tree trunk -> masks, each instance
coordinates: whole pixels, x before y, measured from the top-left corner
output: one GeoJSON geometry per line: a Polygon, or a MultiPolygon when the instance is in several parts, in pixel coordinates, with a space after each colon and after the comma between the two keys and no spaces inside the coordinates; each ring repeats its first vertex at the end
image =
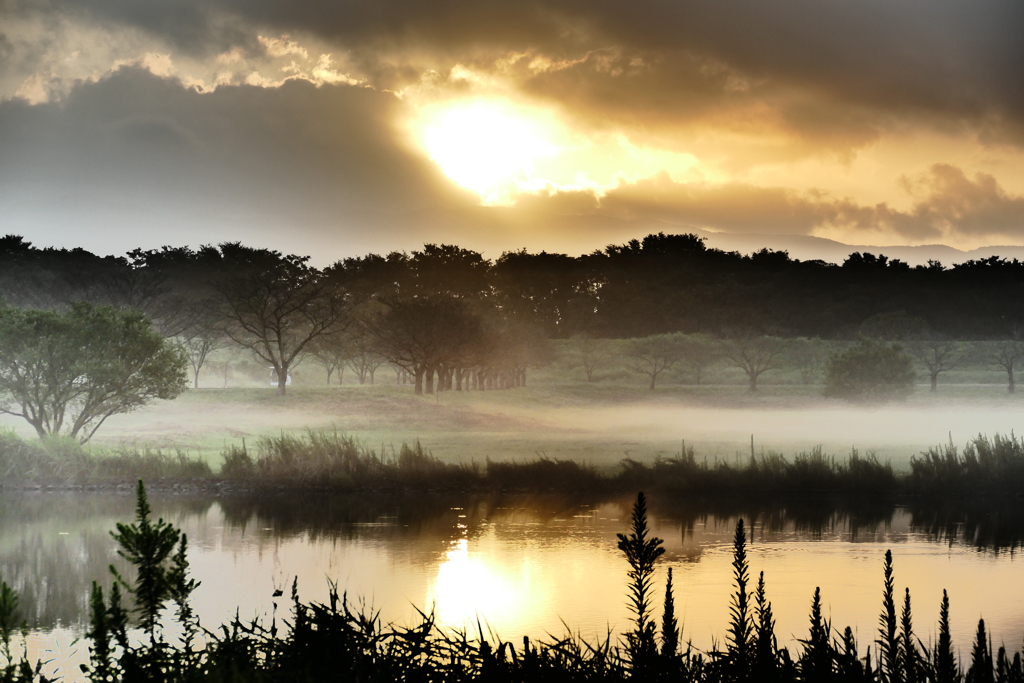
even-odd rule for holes
{"type": "Polygon", "coordinates": [[[275,369],[278,375],[278,394],[282,396],[286,395],[288,371],[286,367],[276,368],[275,369]]]}
{"type": "Polygon", "coordinates": [[[429,366],[426,371],[425,385],[424,389],[424,393],[429,395],[434,393],[434,379],[435,369],[433,366],[429,366]]]}
{"type": "Polygon", "coordinates": [[[371,368],[369,371],[369,377],[371,386],[375,383],[374,374],[375,376],[375,368],[371,368]]]}
{"type": "Polygon", "coordinates": [[[937,390],[937,381],[938,373],[930,373],[930,392],[935,393],[937,390]]]}
{"type": "Polygon", "coordinates": [[[423,395],[423,382],[425,370],[421,367],[416,367],[414,371],[415,371],[415,384],[414,395],[423,395]]]}
{"type": "Polygon", "coordinates": [[[1015,384],[1013,371],[1012,369],[1008,371],[1008,393],[1015,393],[1015,384]]]}
{"type": "Polygon", "coordinates": [[[194,374],[194,388],[197,389],[199,388],[198,378],[199,376],[199,369],[195,369],[194,374]]]}
{"type": "Polygon", "coordinates": [[[649,387],[649,391],[654,392],[655,390],[656,383],[657,373],[652,373],[651,375],[651,379],[649,387]]]}
{"type": "Polygon", "coordinates": [[[757,383],[758,375],[754,373],[749,373],[749,392],[757,392],[757,383]]]}

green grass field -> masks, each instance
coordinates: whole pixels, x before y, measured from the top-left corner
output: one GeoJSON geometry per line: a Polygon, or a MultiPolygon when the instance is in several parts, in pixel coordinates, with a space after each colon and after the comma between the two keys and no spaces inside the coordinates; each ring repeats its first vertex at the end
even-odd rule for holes
{"type": "MultiPolygon", "coordinates": [[[[99,432],[90,448],[180,448],[206,460],[216,471],[225,447],[262,436],[313,429],[337,429],[355,436],[368,447],[389,449],[420,440],[426,449],[445,461],[528,460],[543,457],[584,461],[601,468],[616,466],[625,456],[645,462],[679,452],[683,440],[695,447],[698,458],[730,460],[749,454],[752,435],[756,452],[779,452],[789,456],[821,444],[828,453],[843,458],[855,447],[862,453],[873,452],[902,470],[915,453],[952,438],[959,444],[980,433],[1024,433],[1024,394],[1007,394],[1002,374],[977,367],[945,372],[934,395],[921,383],[907,402],[867,407],[822,397],[822,386],[800,384],[797,372],[773,371],[763,376],[758,393],[749,393],[742,373],[720,366],[707,374],[707,383],[695,386],[684,373],[668,373],[653,393],[647,390],[645,379],[615,365],[591,384],[583,381],[582,373],[557,363],[530,372],[527,387],[502,391],[456,392],[414,396],[411,385],[396,385],[394,372],[382,366],[373,385],[346,384],[326,386],[315,367],[305,367],[284,398],[271,387],[249,381],[245,386],[189,390],[173,401],[159,402],[134,413],[111,418],[99,432]]],[[[26,424],[8,416],[1,422],[26,438],[34,435],[26,424]]],[[[217,378],[203,377],[203,383],[212,386],[217,378]]]]}

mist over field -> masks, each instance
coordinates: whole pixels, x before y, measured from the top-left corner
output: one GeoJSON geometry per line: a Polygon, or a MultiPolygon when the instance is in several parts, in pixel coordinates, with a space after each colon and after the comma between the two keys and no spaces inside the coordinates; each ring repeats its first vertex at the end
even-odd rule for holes
{"type": "MultiPolygon", "coordinates": [[[[557,386],[524,387],[514,398],[482,393],[463,395],[448,393],[434,400],[418,400],[392,385],[338,387],[294,387],[288,400],[277,400],[271,388],[190,390],[174,401],[158,402],[133,414],[111,417],[93,448],[102,448],[125,444],[136,447],[181,448],[202,454],[216,468],[225,445],[280,433],[335,429],[355,437],[369,447],[388,449],[419,440],[427,450],[448,463],[496,460],[569,459],[610,467],[627,457],[646,462],[679,454],[682,441],[695,448],[698,459],[736,461],[737,455],[748,458],[752,435],[756,452],[774,451],[790,457],[817,446],[841,460],[855,447],[862,455],[872,452],[904,471],[913,455],[951,440],[959,445],[980,434],[1024,432],[1021,402],[990,388],[988,397],[925,397],[905,404],[863,405],[785,393],[786,387],[767,386],[756,400],[745,396],[741,387],[705,387],[702,396],[669,390],[651,399],[632,386],[617,387],[625,398],[582,398],[557,386]]],[[[32,432],[25,424],[6,416],[0,423],[28,438],[32,432]]]]}

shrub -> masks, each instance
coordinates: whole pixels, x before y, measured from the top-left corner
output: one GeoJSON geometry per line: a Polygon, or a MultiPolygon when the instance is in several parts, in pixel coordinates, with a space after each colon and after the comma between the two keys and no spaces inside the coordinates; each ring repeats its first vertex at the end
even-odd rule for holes
{"type": "Polygon", "coordinates": [[[915,378],[912,359],[899,344],[892,344],[873,339],[863,338],[851,347],[831,355],[826,366],[826,382],[825,395],[857,401],[877,401],[898,400],[907,398],[913,390],[915,378]]]}

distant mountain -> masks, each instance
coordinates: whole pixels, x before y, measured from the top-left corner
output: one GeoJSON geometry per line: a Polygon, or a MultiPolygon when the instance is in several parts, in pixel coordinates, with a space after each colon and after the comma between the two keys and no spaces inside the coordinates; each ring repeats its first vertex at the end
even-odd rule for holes
{"type": "MultiPolygon", "coordinates": [[[[410,211],[388,212],[362,218],[365,227],[358,238],[345,238],[346,255],[354,256],[369,252],[385,253],[392,249],[418,249],[426,235],[433,241],[450,243],[484,252],[490,258],[496,258],[504,251],[525,248],[534,252],[542,250],[577,255],[660,232],[668,234],[692,233],[705,238],[708,247],[748,254],[764,248],[787,251],[793,259],[820,260],[841,264],[853,252],[881,254],[918,266],[935,259],[947,266],[994,255],[1024,261],[1024,246],[988,246],[968,251],[942,245],[903,246],[850,245],[829,239],[809,236],[753,233],[717,233],[653,219],[631,219],[597,213],[559,214],[519,207],[482,206],[446,207],[429,206],[410,211]]],[[[337,247],[330,245],[323,252],[337,258],[337,247]]]]}
{"type": "Polygon", "coordinates": [[[912,265],[924,265],[930,260],[938,261],[948,266],[974,259],[986,258],[994,255],[1010,259],[1024,260],[1024,246],[988,246],[966,251],[944,245],[894,246],[851,245],[828,239],[809,236],[779,235],[740,233],[716,233],[694,230],[696,234],[706,238],[708,247],[748,254],[766,247],[773,250],[787,251],[792,258],[803,260],[817,259],[840,264],[853,252],[880,254],[904,261],[912,265]]]}

